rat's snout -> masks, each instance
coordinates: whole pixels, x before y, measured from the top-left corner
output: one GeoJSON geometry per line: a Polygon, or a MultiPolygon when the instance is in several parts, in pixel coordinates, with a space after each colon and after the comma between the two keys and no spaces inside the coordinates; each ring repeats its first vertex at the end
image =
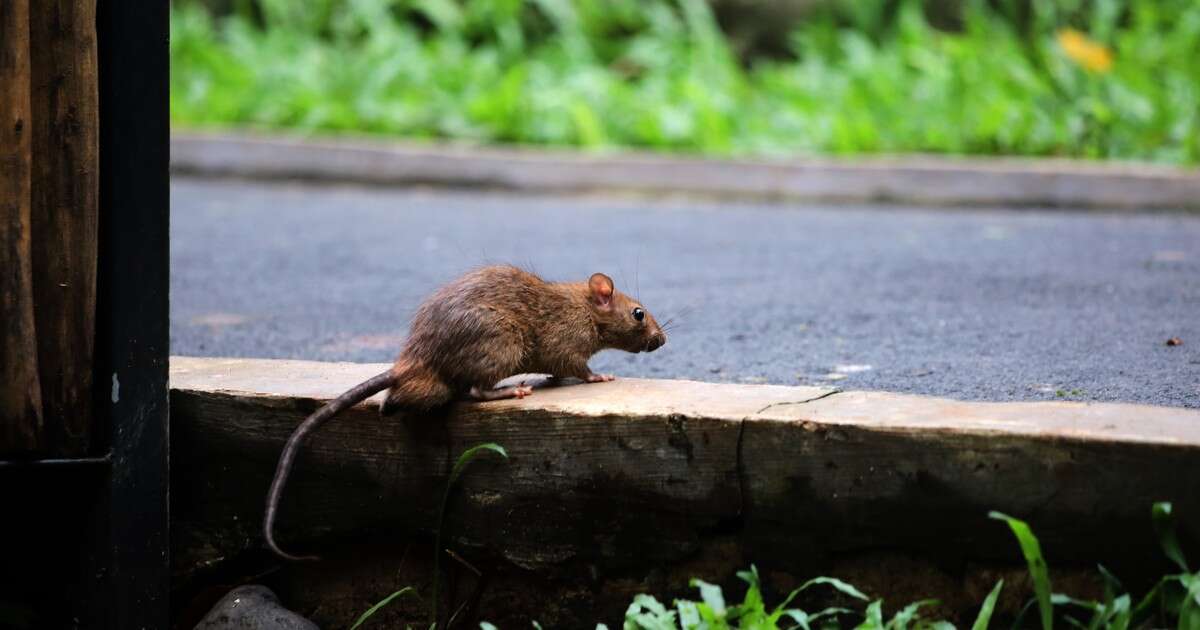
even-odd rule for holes
{"type": "Polygon", "coordinates": [[[666,335],[661,331],[657,331],[648,341],[645,348],[645,352],[652,352],[662,346],[666,343],[666,335]]]}

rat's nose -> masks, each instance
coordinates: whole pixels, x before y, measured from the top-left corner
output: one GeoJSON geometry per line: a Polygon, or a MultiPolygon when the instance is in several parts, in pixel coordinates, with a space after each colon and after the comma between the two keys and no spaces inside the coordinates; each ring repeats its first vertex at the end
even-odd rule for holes
{"type": "Polygon", "coordinates": [[[664,333],[660,332],[651,337],[646,346],[646,352],[651,352],[657,349],[666,343],[666,337],[664,333]]]}

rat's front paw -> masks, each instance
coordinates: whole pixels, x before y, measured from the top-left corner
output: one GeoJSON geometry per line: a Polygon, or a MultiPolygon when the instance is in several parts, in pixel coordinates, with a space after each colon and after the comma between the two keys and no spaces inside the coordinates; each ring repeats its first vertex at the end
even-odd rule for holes
{"type": "Polygon", "coordinates": [[[590,383],[607,382],[615,380],[615,376],[608,374],[596,374],[594,373],[587,376],[586,381],[590,383]]]}

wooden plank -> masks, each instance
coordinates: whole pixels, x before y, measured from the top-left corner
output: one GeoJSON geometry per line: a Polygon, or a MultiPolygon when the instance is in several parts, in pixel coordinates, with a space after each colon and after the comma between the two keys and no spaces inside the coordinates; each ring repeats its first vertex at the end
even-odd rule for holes
{"type": "MultiPolygon", "coordinates": [[[[1031,520],[1053,558],[1090,565],[1100,559],[1146,571],[1145,557],[1158,557],[1148,515],[1151,500],[1173,500],[1189,535],[1200,533],[1200,455],[1200,411],[1135,405],[1067,403],[974,403],[882,393],[835,393],[815,388],[619,379],[613,383],[542,389],[526,400],[457,405],[443,418],[399,421],[374,414],[377,398],[353,410],[313,437],[298,460],[297,474],[285,495],[280,532],[286,548],[309,551],[333,540],[428,529],[453,456],[472,444],[494,440],[510,450],[509,462],[481,461],[470,469],[454,507],[454,537],[462,544],[487,550],[520,567],[539,568],[575,563],[605,569],[666,565],[697,553],[716,532],[733,533],[751,561],[808,569],[850,554],[878,548],[905,550],[952,562],[1010,557],[1015,550],[1007,530],[985,518],[991,508],[1031,520]]],[[[282,443],[298,422],[319,404],[387,366],[282,361],[174,358],[172,362],[174,568],[178,577],[260,547],[261,504],[282,443]]]]}
{"type": "MultiPolygon", "coordinates": [[[[445,418],[401,420],[377,416],[378,397],[338,418],[306,445],[284,497],[279,523],[281,544],[292,549],[310,548],[321,538],[356,536],[363,532],[430,530],[453,457],[478,442],[498,442],[509,451],[507,463],[488,456],[472,465],[454,507],[457,535],[468,544],[490,547],[518,566],[539,568],[574,557],[603,566],[652,559],[667,561],[695,551],[701,532],[737,515],[740,506],[735,464],[739,423],[688,415],[684,410],[659,417],[642,415],[654,391],[628,396],[624,407],[613,407],[607,399],[608,384],[538,390],[539,406],[461,405],[445,418]]],[[[197,360],[172,359],[172,504],[174,569],[183,575],[214,560],[258,547],[264,497],[283,443],[299,419],[344,387],[381,371],[385,366],[296,362],[197,360]],[[230,481],[239,486],[235,492],[213,492],[230,481]]]]}
{"type": "Polygon", "coordinates": [[[993,509],[1030,520],[1050,557],[1086,563],[1104,558],[1109,565],[1144,570],[1161,556],[1149,517],[1152,501],[1172,501],[1191,535],[1200,534],[1200,411],[1139,405],[1070,402],[1010,403],[969,402],[880,392],[847,392],[803,405],[776,407],[747,423],[744,440],[748,538],[759,548],[817,564],[844,552],[884,545],[930,557],[978,562],[1012,557],[1012,535],[987,517],[993,509]]]}
{"type": "Polygon", "coordinates": [[[98,208],[98,104],[95,0],[53,0],[42,3],[30,16],[33,79],[32,194],[34,292],[36,325],[38,330],[38,362],[49,445],[56,455],[75,456],[86,454],[90,440],[93,404],[91,391],[95,322],[98,208]]]}
{"type": "Polygon", "coordinates": [[[31,130],[30,74],[28,0],[12,0],[0,3],[0,454],[31,454],[41,449],[43,426],[37,364],[32,279],[30,198],[31,130]]]}

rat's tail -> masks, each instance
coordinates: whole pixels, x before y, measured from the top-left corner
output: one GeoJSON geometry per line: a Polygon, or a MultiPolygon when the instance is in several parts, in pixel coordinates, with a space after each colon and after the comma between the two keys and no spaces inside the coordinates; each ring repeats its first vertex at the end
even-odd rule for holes
{"type": "Polygon", "coordinates": [[[307,435],[344,410],[391,386],[394,380],[394,374],[389,370],[373,377],[355,386],[328,403],[310,415],[295,429],[283,448],[267,498],[263,529],[267,546],[280,557],[290,560],[317,560],[317,556],[295,556],[282,551],[274,541],[273,526],[282,491],[294,462],[299,447],[307,435]]]}

